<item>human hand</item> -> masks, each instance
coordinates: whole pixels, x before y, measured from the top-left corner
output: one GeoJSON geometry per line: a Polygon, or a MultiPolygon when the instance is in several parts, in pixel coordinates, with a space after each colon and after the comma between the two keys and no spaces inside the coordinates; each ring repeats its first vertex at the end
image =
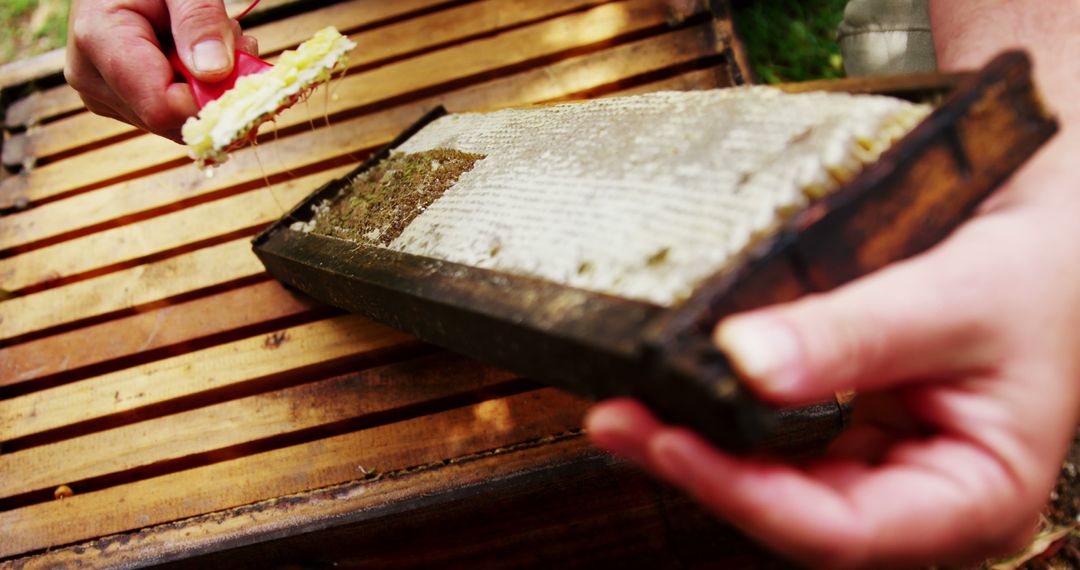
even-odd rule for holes
{"type": "Polygon", "coordinates": [[[117,119],[178,142],[183,121],[199,111],[187,83],[177,83],[174,72],[164,53],[163,42],[175,41],[177,52],[184,64],[200,81],[213,82],[226,78],[232,72],[235,48],[257,56],[258,48],[255,38],[242,35],[238,22],[228,18],[222,0],[74,0],[71,8],[65,77],[92,112],[117,119]]]}
{"type": "Polygon", "coordinates": [[[585,422],[595,444],[632,459],[682,489],[751,536],[805,565],[832,567],[875,567],[966,563],[1017,548],[1033,532],[1039,509],[1045,504],[1075,427],[1080,405],[1080,242],[1076,235],[1075,215],[1080,209],[1075,159],[1080,153],[1080,135],[1065,131],[983,207],[978,215],[937,248],[831,292],[729,318],[717,328],[716,340],[751,386],[763,398],[782,404],[817,402],[850,387],[860,392],[852,425],[820,459],[799,466],[765,458],[739,457],[721,452],[687,429],[663,425],[642,406],[628,399],[601,403],[591,411],[585,422]]]}

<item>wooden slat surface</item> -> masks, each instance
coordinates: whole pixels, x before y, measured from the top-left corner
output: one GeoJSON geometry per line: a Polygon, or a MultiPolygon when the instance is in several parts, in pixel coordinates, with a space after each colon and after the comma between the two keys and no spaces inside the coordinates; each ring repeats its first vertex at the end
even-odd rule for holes
{"type": "Polygon", "coordinates": [[[163,300],[183,294],[259,275],[264,271],[262,265],[250,250],[249,240],[244,237],[160,261],[137,266],[69,285],[22,297],[16,297],[0,304],[0,339],[10,339],[65,324],[113,313],[163,300]]]}
{"type": "Polygon", "coordinates": [[[0,227],[0,251],[16,248],[170,204],[228,190],[243,184],[261,184],[263,172],[273,176],[282,172],[367,149],[386,143],[430,108],[440,103],[455,111],[487,109],[580,96],[618,83],[620,79],[646,76],[657,71],[698,61],[708,56],[707,27],[698,26],[571,58],[534,70],[523,71],[505,77],[450,91],[376,113],[334,123],[335,128],[297,135],[263,143],[258,148],[239,151],[211,178],[186,165],[113,185],[8,216],[0,227]],[[266,156],[264,171],[257,156],[266,156]]]}
{"type": "Polygon", "coordinates": [[[74,482],[238,445],[261,439],[331,424],[429,401],[474,392],[512,378],[508,373],[479,366],[461,357],[444,355],[379,367],[371,370],[242,398],[31,448],[19,454],[0,455],[0,471],[8,475],[0,483],[0,499],[70,483],[76,488],[83,488],[74,482]],[[411,390],[392,390],[393,384],[407,374],[411,390]],[[71,458],[61,466],[55,465],[55,457],[71,458]]]}
{"type": "Polygon", "coordinates": [[[0,288],[14,293],[28,287],[59,280],[100,267],[105,267],[251,228],[260,227],[282,216],[313,189],[346,173],[352,167],[346,166],[330,169],[208,203],[195,206],[143,221],[114,228],[24,254],[0,260],[0,288]],[[92,257],[86,255],[87,250],[101,253],[92,257]]]}
{"type": "MultiPolygon", "coordinates": [[[[265,56],[294,47],[331,21],[344,33],[416,11],[440,8],[449,5],[447,0],[411,0],[404,2],[374,2],[354,0],[305,13],[289,19],[251,28],[246,32],[258,38],[261,54],[272,63],[277,58],[265,56]]],[[[470,7],[427,16],[354,34],[353,39],[365,47],[350,56],[350,66],[367,65],[468,35],[471,30],[460,25],[464,23],[479,30],[487,29],[479,18],[493,13],[489,6],[470,7]],[[437,19],[429,25],[425,20],[437,19]]],[[[137,134],[135,130],[125,123],[83,112],[16,135],[4,146],[3,161],[6,166],[20,165],[29,159],[37,160],[114,137],[137,134]]],[[[525,15],[552,13],[587,4],[581,0],[539,4],[535,2],[513,7],[516,11],[524,8],[525,15]]],[[[81,109],[81,104],[74,102],[62,112],[73,112],[81,109]]],[[[9,123],[26,124],[26,118],[19,116],[9,118],[9,123]]]]}
{"type": "Polygon", "coordinates": [[[29,127],[56,116],[78,111],[83,108],[83,103],[75,90],[65,84],[44,90],[14,102],[7,109],[5,115],[5,125],[9,128],[24,128],[29,127]]]}
{"type": "MultiPolygon", "coordinates": [[[[418,500],[404,487],[365,481],[364,469],[425,474],[428,490],[455,488],[467,472],[450,469],[460,459],[490,452],[516,470],[556,457],[514,447],[543,448],[579,426],[585,403],[421,344],[406,335],[296,296],[267,278],[247,240],[324,181],[339,176],[436,105],[462,111],[665,89],[702,89],[730,84],[732,70],[706,14],[669,28],[667,11],[651,0],[410,0],[399,2],[350,1],[313,4],[310,11],[253,28],[266,52],[289,48],[325,24],[336,24],[359,41],[348,76],[332,84],[333,97],[316,96],[279,117],[278,128],[208,177],[190,164],[181,147],[87,114],[67,86],[53,88],[14,102],[6,111],[6,163],[33,167],[0,183],[0,417],[0,564],[51,564],[62,551],[93,567],[111,560],[145,561],[147,555],[122,539],[101,550],[60,547],[340,484],[388,490],[378,500],[418,500]],[[73,487],[75,496],[54,501],[51,490],[63,484],[73,487]]],[[[289,520],[278,519],[280,531],[288,535],[289,520]]]]}
{"type": "MultiPolygon", "coordinates": [[[[320,103],[316,95],[314,105],[298,105],[280,115],[274,122],[279,129],[305,124],[326,114],[335,115],[349,108],[362,107],[420,92],[461,78],[489,73],[586,45],[609,41],[621,36],[664,25],[669,15],[655,0],[627,0],[597,7],[585,12],[577,13],[459,45],[455,50],[442,50],[346,77],[330,85],[335,97],[327,97],[320,103]]],[[[119,165],[131,173],[184,158],[188,152],[181,146],[161,138],[143,135],[62,162],[38,168],[0,183],[0,207],[13,205],[19,199],[33,202],[74,191],[122,176],[119,165]]],[[[428,33],[424,28],[414,33],[428,33]]]]}
{"type": "MultiPolygon", "coordinates": [[[[242,506],[228,512],[202,516],[171,524],[158,526],[138,536],[140,548],[136,553],[123,545],[124,535],[111,536],[88,544],[52,550],[35,557],[19,559],[20,569],[71,567],[88,561],[120,567],[182,559],[192,553],[216,549],[220,544],[239,545],[281,536],[293,524],[309,528],[325,525],[327,520],[351,519],[367,522],[373,527],[386,529],[379,517],[380,512],[419,497],[445,495],[446,472],[452,472],[452,478],[464,487],[484,485],[493,480],[505,480],[531,465],[553,465],[556,469],[569,462],[584,459],[596,460],[596,454],[579,435],[548,445],[536,442],[512,453],[495,451],[461,459],[442,465],[429,465],[373,480],[355,481],[314,491],[242,506]],[[280,516],[278,506],[287,501],[289,517],[280,516]],[[212,517],[214,525],[202,524],[212,517]]],[[[554,522],[569,535],[578,535],[578,526],[569,527],[565,517],[554,522]]],[[[379,539],[361,531],[345,539],[353,544],[361,537],[379,539]]],[[[491,536],[501,542],[506,536],[505,526],[491,536]]],[[[561,485],[548,487],[554,497],[562,490],[561,485]]],[[[594,535],[586,535],[590,548],[595,548],[594,535]]],[[[651,528],[642,528],[642,533],[633,538],[647,537],[651,528]]],[[[269,565],[283,565],[288,563],[271,558],[269,565]]],[[[210,567],[230,567],[228,563],[210,567]]],[[[570,480],[565,483],[573,486],[577,481],[570,480]]],[[[321,550],[331,545],[324,543],[321,550]]]]}
{"type": "Polygon", "coordinates": [[[126,530],[228,508],[253,501],[363,478],[363,470],[389,471],[447,459],[572,429],[579,424],[584,407],[580,400],[548,389],[478,404],[304,444],[201,467],[59,501],[48,502],[0,514],[0,529],[20,529],[0,546],[0,557],[126,530]],[[87,520],[95,522],[88,529],[87,520]]]}
{"type": "Polygon", "coordinates": [[[134,315],[31,341],[0,348],[0,393],[22,384],[96,365],[146,354],[158,354],[165,350],[184,351],[183,346],[197,340],[312,312],[318,305],[310,300],[289,292],[276,282],[267,281],[233,289],[216,295],[144,311],[134,315]],[[101,340],[93,343],[85,342],[88,338],[101,340]]]}
{"type": "Polygon", "coordinates": [[[119,414],[132,412],[148,406],[212,390],[220,390],[236,384],[296,369],[329,364],[412,342],[410,337],[354,315],[350,315],[290,328],[165,359],[83,381],[0,401],[0,440],[9,441],[43,431],[119,414]]]}

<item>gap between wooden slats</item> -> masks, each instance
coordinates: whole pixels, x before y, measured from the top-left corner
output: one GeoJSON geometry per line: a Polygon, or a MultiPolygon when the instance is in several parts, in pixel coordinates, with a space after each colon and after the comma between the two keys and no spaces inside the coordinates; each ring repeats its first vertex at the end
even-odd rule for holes
{"type": "MultiPolygon", "coordinates": [[[[589,51],[663,29],[667,19],[666,11],[654,0],[625,0],[510,31],[490,38],[480,39],[362,73],[348,76],[331,86],[336,97],[326,97],[324,112],[340,118],[347,112],[358,114],[490,79],[492,74],[507,74],[589,51]]],[[[0,183],[0,208],[13,206],[19,199],[35,203],[93,189],[125,178],[187,161],[185,148],[164,139],[146,135],[43,167],[0,183]]],[[[281,134],[307,129],[309,120],[323,115],[301,103],[276,118],[281,134]]]]}
{"type": "Polygon", "coordinates": [[[356,315],[345,315],[256,336],[164,359],[58,387],[0,401],[0,437],[4,453],[59,439],[60,435],[41,433],[63,429],[73,433],[86,433],[121,425],[135,418],[176,411],[162,404],[182,398],[206,400],[208,393],[233,394],[247,383],[305,370],[321,367],[328,368],[391,349],[419,346],[419,342],[409,336],[356,315]]]}
{"type": "MultiPolygon", "coordinates": [[[[512,29],[594,6],[612,0],[562,0],[542,2],[527,0],[490,0],[447,9],[448,4],[435,5],[431,0],[421,3],[414,0],[412,4],[427,4],[443,10],[351,35],[360,46],[349,57],[348,66],[353,72],[378,67],[493,33],[503,33],[512,29]]],[[[12,137],[5,145],[3,163],[10,166],[21,164],[31,156],[38,168],[51,161],[137,135],[139,131],[124,123],[87,113],[83,113],[12,137]]],[[[288,20],[284,30],[268,30],[277,34],[269,34],[258,28],[248,32],[260,39],[260,47],[266,54],[284,47],[292,47],[329,22],[334,22],[344,34],[370,23],[370,15],[354,2],[302,15],[305,21],[288,20]]],[[[284,25],[280,23],[265,27],[284,25]]]]}
{"type": "Polygon", "coordinates": [[[160,261],[146,264],[23,297],[17,297],[0,303],[0,340],[7,340],[10,345],[27,339],[19,337],[92,318],[106,316],[196,291],[256,277],[263,273],[263,267],[252,252],[249,239],[241,238],[160,261]]]}
{"type": "Polygon", "coordinates": [[[515,379],[512,374],[480,365],[460,356],[441,353],[189,410],[10,453],[0,454],[0,511],[51,500],[54,488],[65,484],[82,494],[142,479],[398,421],[537,388],[533,383],[515,379]]]}
{"type": "Polygon", "coordinates": [[[98,537],[363,478],[362,468],[389,472],[413,466],[422,466],[485,450],[490,450],[571,430],[579,426],[585,403],[553,389],[543,389],[337,436],[195,468],[98,491],[0,513],[0,529],[19,529],[0,545],[0,558],[56,547],[98,537]]]}
{"type": "Polygon", "coordinates": [[[266,334],[329,316],[334,311],[269,279],[209,296],[169,305],[114,320],[27,342],[0,348],[0,399],[13,397],[169,357],[260,334],[266,334]]]}
{"type": "MultiPolygon", "coordinates": [[[[574,465],[608,466],[611,461],[598,455],[579,434],[571,432],[520,443],[384,476],[378,479],[350,482],[198,516],[189,519],[142,529],[137,535],[117,534],[19,559],[20,570],[31,570],[92,565],[123,567],[178,561],[181,568],[190,557],[238,546],[250,545],[279,537],[285,530],[325,529],[327,524],[362,525],[344,531],[350,541],[340,547],[360,553],[353,566],[371,566],[374,561],[364,555],[364,546],[355,549],[357,534],[370,525],[378,529],[375,535],[365,535],[364,542],[380,541],[384,530],[396,537],[393,526],[408,530],[408,522],[392,518],[420,499],[430,508],[432,500],[460,508],[460,493],[496,482],[504,484],[543,477],[559,477],[559,472],[574,465]],[[288,517],[281,516],[281,507],[287,505],[288,517]]],[[[618,478],[618,492],[611,494],[619,513],[633,508],[634,518],[645,518],[660,524],[637,526],[626,539],[644,541],[643,548],[658,552],[664,547],[652,545],[664,532],[668,505],[666,500],[657,501],[656,488],[648,479],[628,480],[607,469],[592,472],[605,485],[618,478]]],[[[600,512],[611,512],[585,489],[581,489],[583,503],[572,498],[550,506],[556,509],[572,510],[586,504],[600,512]]],[[[439,550],[421,553],[400,552],[404,557],[391,556],[392,565],[415,567],[418,558],[428,562],[439,550]]],[[[565,539],[585,542],[583,552],[597,551],[596,536],[578,532],[576,526],[566,528],[565,539]]],[[[497,490],[476,512],[497,511],[503,503],[497,490]]],[[[541,493],[557,496],[564,485],[578,485],[576,480],[561,480],[541,493]]],[[[512,544],[503,544],[500,533],[494,532],[493,542],[512,549],[512,544]]],[[[487,552],[489,560],[499,561],[501,552],[487,552]]],[[[543,544],[547,532],[537,535],[524,530],[543,544]]],[[[498,527],[501,521],[492,517],[485,526],[498,527]]],[[[409,543],[413,534],[401,532],[401,539],[409,543]]],[[[395,546],[382,544],[392,552],[395,546]]]]}
{"type": "Polygon", "coordinates": [[[638,41],[438,95],[373,114],[335,123],[334,128],[299,134],[238,152],[209,180],[189,165],[98,190],[5,217],[0,227],[0,251],[19,252],[69,239],[97,230],[152,217],[175,208],[210,200],[235,192],[256,188],[262,183],[262,173],[255,152],[263,162],[272,181],[281,180],[280,175],[322,161],[359,154],[390,139],[422,115],[425,110],[441,102],[452,110],[487,109],[576,96],[595,96],[632,86],[637,78],[651,79],[653,75],[697,62],[717,66],[709,46],[709,27],[699,26],[638,41]]]}
{"type": "Polygon", "coordinates": [[[65,284],[74,276],[93,277],[95,273],[125,262],[142,262],[149,256],[172,251],[183,253],[182,248],[221,236],[229,236],[239,231],[251,236],[260,228],[282,216],[305,196],[328,181],[341,176],[354,168],[350,165],[295,178],[282,183],[203,204],[143,221],[98,232],[79,239],[58,244],[0,260],[0,288],[18,294],[65,284]]]}

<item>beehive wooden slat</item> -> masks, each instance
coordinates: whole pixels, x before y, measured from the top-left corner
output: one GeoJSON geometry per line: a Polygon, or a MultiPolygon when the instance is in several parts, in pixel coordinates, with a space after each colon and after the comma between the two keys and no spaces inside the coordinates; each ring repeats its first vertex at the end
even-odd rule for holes
{"type": "Polygon", "coordinates": [[[68,85],[64,84],[34,93],[29,96],[14,102],[6,109],[5,120],[5,125],[10,128],[27,128],[38,124],[43,121],[57,116],[79,111],[83,107],[83,103],[76,91],[68,85]]]}
{"type": "MultiPolygon", "coordinates": [[[[452,42],[462,41],[472,36],[599,4],[611,0],[563,0],[541,3],[516,0],[511,3],[499,2],[499,11],[493,10],[491,1],[450,8],[431,14],[353,34],[351,38],[363,47],[349,57],[349,68],[366,67],[452,42]]],[[[400,3],[349,2],[306,13],[285,21],[252,28],[247,33],[259,39],[262,53],[272,53],[295,46],[330,21],[343,32],[419,9],[439,8],[447,0],[413,0],[400,3]]],[[[124,123],[87,113],[81,113],[14,136],[5,146],[3,160],[9,166],[19,165],[30,159],[34,161],[114,137],[136,135],[137,131],[124,123]]],[[[269,57],[268,61],[275,62],[277,57],[269,57]]]]}
{"type": "Polygon", "coordinates": [[[23,297],[17,297],[0,304],[0,339],[9,339],[61,325],[113,313],[159,301],[196,290],[211,287],[261,274],[264,268],[251,252],[248,238],[241,238],[160,261],[138,266],[23,297]]]}
{"type": "MultiPolygon", "coordinates": [[[[319,27],[334,23],[345,31],[404,16],[414,12],[453,3],[446,0],[400,0],[393,2],[369,2],[365,0],[354,0],[301,13],[290,18],[252,27],[245,26],[245,32],[260,39],[260,48],[263,53],[273,53],[294,46],[319,27]]],[[[81,110],[85,107],[76,92],[65,84],[23,98],[7,109],[4,123],[9,127],[25,128],[57,116],[81,110]]],[[[62,70],[65,57],[62,48],[34,58],[0,66],[0,89],[44,76],[59,74],[62,70]]],[[[298,4],[303,0],[262,0],[251,11],[251,15],[293,4],[298,4]]],[[[228,2],[226,7],[231,15],[240,14],[251,2],[228,2]]]]}
{"type": "MultiPolygon", "coordinates": [[[[17,295],[0,302],[0,530],[0,559],[26,566],[55,563],[60,555],[90,566],[105,564],[105,554],[143,563],[157,555],[128,545],[126,534],[101,549],[85,549],[76,543],[219,511],[212,525],[189,521],[186,536],[203,538],[202,553],[221,548],[219,533],[234,529],[243,505],[348,482],[373,495],[352,508],[415,500],[477,480],[475,468],[457,469],[458,459],[493,450],[495,471],[508,474],[581,455],[580,439],[569,456],[551,436],[579,427],[583,402],[450,356],[426,356],[433,350],[406,336],[353,316],[340,317],[266,279],[245,238],[323,180],[338,175],[439,103],[455,110],[485,109],[654,88],[707,88],[730,83],[729,63],[712,23],[701,18],[668,27],[667,13],[644,0],[561,0],[547,4],[516,0],[372,2],[358,0],[332,3],[259,28],[270,51],[286,47],[325,23],[352,28],[363,45],[330,107],[330,126],[323,123],[320,96],[283,118],[279,141],[270,133],[207,179],[168,143],[90,118],[65,86],[15,102],[6,112],[9,135],[43,143],[23,148],[22,160],[47,159],[29,175],[9,178],[0,200],[0,287],[17,295]],[[410,474],[426,486],[401,485],[398,478],[366,482],[357,465],[410,474]],[[50,498],[53,485],[72,483],[77,495],[59,502],[50,498]],[[20,197],[29,199],[29,210],[12,212],[20,197]],[[13,196],[13,183],[28,193],[13,196]]],[[[243,534],[271,527],[288,534],[294,519],[274,518],[274,509],[244,514],[243,534]]],[[[161,547],[177,558],[196,555],[182,539],[161,547]]],[[[660,525],[659,511],[634,507],[636,515],[660,525]]],[[[334,503],[310,514],[327,517],[344,503],[334,503]]],[[[636,506],[656,501],[648,493],[635,496],[636,506]]]]}
{"type": "Polygon", "coordinates": [[[0,66],[0,89],[16,86],[55,73],[63,67],[65,59],[65,50],[61,48],[53,50],[25,59],[13,62],[0,66]]]}
{"type": "Polygon", "coordinates": [[[715,71],[710,69],[691,71],[672,77],[624,89],[610,93],[606,96],[628,96],[651,92],[667,90],[680,91],[698,90],[711,88],[716,83],[715,71]]]}
{"type": "Polygon", "coordinates": [[[443,104],[454,111],[485,109],[592,94],[620,81],[710,58],[708,27],[701,26],[669,33],[581,56],[426,98],[379,112],[336,123],[333,128],[304,133],[261,144],[258,150],[241,150],[209,180],[188,164],[64,199],[9,216],[0,227],[0,252],[173,203],[230,189],[242,184],[261,183],[263,174],[273,175],[323,161],[359,152],[383,144],[420,117],[423,111],[437,104],[443,104]],[[256,152],[267,157],[265,171],[260,165],[256,152]]]}
{"type": "Polygon", "coordinates": [[[310,313],[318,306],[314,302],[291,293],[275,281],[265,281],[223,292],[216,295],[164,306],[107,322],[0,348],[0,391],[21,392],[13,387],[58,375],[76,373],[81,369],[134,357],[187,352],[196,341],[259,325],[272,326],[282,319],[310,313]]]}
{"type": "Polygon", "coordinates": [[[23,254],[0,260],[0,288],[14,293],[29,287],[46,285],[80,273],[175,249],[193,243],[245,230],[252,235],[255,229],[277,219],[313,189],[351,169],[345,166],[295,178],[267,187],[225,198],[215,202],[198,205],[144,221],[121,226],[23,254]],[[85,251],[101,252],[95,256],[86,256],[85,251]]]}
{"type": "Polygon", "coordinates": [[[80,481],[236,446],[255,441],[350,420],[365,422],[364,417],[393,411],[407,406],[474,392],[513,378],[505,372],[480,366],[463,358],[445,354],[388,365],[342,376],[223,402],[36,447],[0,456],[0,471],[7,475],[0,483],[0,499],[43,489],[50,491],[62,483],[87,491],[80,481]],[[409,378],[410,391],[388,389],[405,375],[409,378]],[[65,463],[57,465],[56,457],[70,458],[65,463]]]}
{"type": "Polygon", "coordinates": [[[323,366],[412,342],[412,338],[354,314],[289,328],[269,335],[261,335],[161,360],[94,378],[0,401],[0,440],[8,441],[42,432],[131,411],[172,400],[313,366],[323,366]]]}
{"type": "Polygon", "coordinates": [[[387,472],[449,459],[476,451],[529,440],[577,427],[583,408],[581,401],[550,389],[475,404],[347,434],[218,463],[53,502],[42,503],[17,510],[0,513],[0,528],[21,530],[0,545],[0,557],[96,537],[219,510],[263,499],[363,478],[361,467],[387,472]]]}
{"type": "MultiPolygon", "coordinates": [[[[655,0],[626,0],[626,2],[600,5],[586,12],[572,14],[459,45],[451,50],[442,50],[362,73],[348,76],[330,86],[336,97],[326,97],[323,105],[298,105],[280,115],[275,121],[279,129],[305,124],[326,114],[335,115],[347,109],[360,108],[415,93],[466,77],[489,73],[586,45],[595,44],[663,25],[669,16],[655,0]]],[[[75,156],[63,162],[38,168],[0,183],[0,203],[14,204],[17,199],[33,202],[74,191],[123,176],[117,165],[134,172],[185,158],[188,152],[181,146],[159,138],[143,135],[85,155],[75,156]]]]}

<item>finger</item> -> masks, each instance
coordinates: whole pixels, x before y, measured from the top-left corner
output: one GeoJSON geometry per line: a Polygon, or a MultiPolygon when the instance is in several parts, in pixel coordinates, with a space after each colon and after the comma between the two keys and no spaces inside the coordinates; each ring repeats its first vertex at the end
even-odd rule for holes
{"type": "Polygon", "coordinates": [[[222,0],[167,0],[172,30],[178,54],[186,67],[201,81],[210,82],[220,81],[226,78],[232,70],[234,62],[235,36],[232,21],[227,15],[222,0]]]}
{"type": "Polygon", "coordinates": [[[252,36],[242,35],[237,39],[237,49],[253,56],[258,57],[259,53],[258,40],[252,36]]]}
{"type": "Polygon", "coordinates": [[[602,402],[592,407],[587,414],[584,423],[590,437],[594,444],[606,450],[629,459],[646,467],[646,449],[649,439],[662,425],[642,405],[630,399],[622,398],[602,402]]]}
{"type": "Polygon", "coordinates": [[[830,444],[827,451],[827,457],[834,459],[847,459],[856,460],[864,464],[872,465],[881,463],[891,447],[898,442],[897,436],[893,433],[880,427],[872,425],[860,425],[845,431],[830,444]]]}
{"type": "MultiPolygon", "coordinates": [[[[151,22],[152,18],[135,10],[99,10],[79,19],[73,26],[73,35],[76,41],[76,49],[96,71],[112,95],[120,101],[116,109],[138,126],[157,133],[176,131],[188,116],[169,102],[167,92],[173,84],[173,71],[162,53],[151,22]]],[[[101,89],[95,92],[99,99],[106,99],[101,89]]]]}
{"type": "Polygon", "coordinates": [[[123,101],[110,89],[105,81],[96,70],[77,49],[68,49],[64,73],[66,82],[76,91],[88,110],[97,115],[114,119],[127,123],[138,128],[144,128],[137,116],[133,114],[123,101]]]}
{"type": "Polygon", "coordinates": [[[904,445],[902,463],[893,458],[884,467],[866,468],[843,462],[830,462],[805,472],[781,464],[736,458],[717,451],[696,435],[681,429],[661,429],[650,438],[648,459],[662,477],[678,486],[752,536],[790,557],[815,566],[837,567],[923,564],[930,559],[949,564],[966,562],[1006,550],[1026,533],[1038,505],[1025,511],[1017,485],[1001,465],[974,447],[956,441],[938,440],[904,445]]]}
{"type": "Polygon", "coordinates": [[[800,300],[724,319],[716,330],[715,340],[752,387],[767,398],[786,403],[811,401],[831,396],[836,390],[878,390],[930,375],[941,376],[972,371],[989,365],[996,355],[989,343],[986,311],[964,297],[972,284],[954,282],[947,268],[939,267],[938,258],[926,256],[884,269],[829,293],[808,296],[800,300]]]}

